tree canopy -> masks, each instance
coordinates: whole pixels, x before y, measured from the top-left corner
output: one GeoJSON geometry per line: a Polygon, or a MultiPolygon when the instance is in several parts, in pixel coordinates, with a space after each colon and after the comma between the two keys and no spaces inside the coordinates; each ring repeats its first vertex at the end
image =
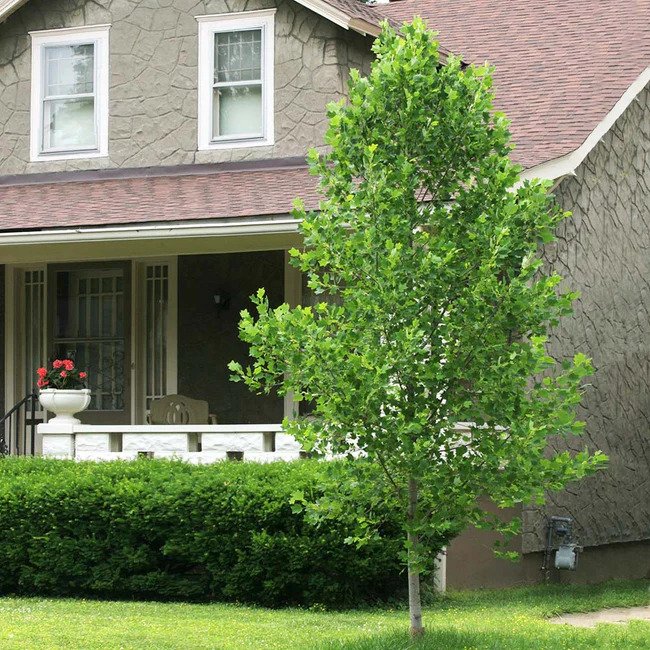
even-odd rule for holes
{"type": "Polygon", "coordinates": [[[590,362],[582,353],[556,362],[546,352],[547,331],[569,314],[576,293],[560,287],[561,277],[543,270],[541,248],[553,240],[556,224],[568,215],[555,206],[548,182],[519,182],[520,169],[508,159],[512,146],[506,117],[493,109],[492,70],[486,66],[467,66],[454,55],[442,60],[435,37],[418,18],[398,34],[386,25],[374,46],[376,57],[368,78],[351,71],[348,99],[328,106],[327,154],[309,153],[310,172],[320,177],[321,209],[308,213],[298,201],[295,210],[305,247],[291,251],[292,264],[306,274],[309,288],[323,299],[314,306],[270,308],[263,289],[254,296],[255,313],[243,312],[239,336],[250,345],[251,366],[230,365],[235,377],[259,393],[276,389],[310,405],[310,417],[293,417],[285,425],[308,448],[323,453],[366,457],[383,468],[387,481],[403,501],[410,571],[417,576],[443,542],[469,524],[486,520],[478,498],[487,497],[503,508],[522,502],[542,502],[546,490],[557,490],[603,465],[604,455],[587,451],[553,453],[548,450],[549,436],[579,436],[584,424],[575,417],[590,362]]]}

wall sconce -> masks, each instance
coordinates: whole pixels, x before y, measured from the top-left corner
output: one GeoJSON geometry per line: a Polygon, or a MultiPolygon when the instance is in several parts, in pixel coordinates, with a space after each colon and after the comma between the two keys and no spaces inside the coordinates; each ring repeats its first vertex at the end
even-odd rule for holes
{"type": "Polygon", "coordinates": [[[218,291],[213,294],[213,300],[216,307],[219,312],[224,311],[228,309],[230,305],[230,295],[222,291],[218,291]]]}

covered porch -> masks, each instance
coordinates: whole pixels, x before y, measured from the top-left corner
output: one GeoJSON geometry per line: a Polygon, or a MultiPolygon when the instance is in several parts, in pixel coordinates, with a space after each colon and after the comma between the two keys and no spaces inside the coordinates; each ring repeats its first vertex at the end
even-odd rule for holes
{"type": "Polygon", "coordinates": [[[35,370],[55,358],[69,358],[88,373],[92,399],[89,409],[78,415],[82,423],[68,429],[48,423],[48,415],[37,403],[34,413],[36,435],[30,435],[31,413],[25,408],[20,426],[5,427],[6,444],[12,452],[82,459],[130,459],[141,455],[182,458],[194,462],[209,462],[229,458],[263,461],[298,459],[301,447],[282,431],[281,421],[296,405],[275,395],[258,397],[229,379],[228,361],[246,361],[247,349],[239,340],[237,330],[240,310],[250,306],[249,296],[263,286],[273,304],[298,304],[304,299],[301,275],[288,264],[287,248],[299,244],[295,219],[284,218],[226,221],[210,224],[85,229],[17,234],[10,245],[2,246],[4,367],[4,414],[35,389],[35,370]],[[206,402],[213,418],[205,423],[151,424],[149,414],[153,401],[175,393],[206,402]]]}

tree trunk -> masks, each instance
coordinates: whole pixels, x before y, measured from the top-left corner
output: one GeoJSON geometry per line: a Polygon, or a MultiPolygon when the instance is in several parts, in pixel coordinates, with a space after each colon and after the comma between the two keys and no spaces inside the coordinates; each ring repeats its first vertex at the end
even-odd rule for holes
{"type": "MultiPolygon", "coordinates": [[[[419,537],[409,528],[407,538],[409,543],[408,556],[408,587],[410,622],[410,632],[413,637],[424,635],[424,628],[422,622],[422,614],[420,590],[420,573],[419,569],[416,570],[415,565],[420,563],[417,557],[419,550],[419,537]]],[[[409,527],[413,525],[417,520],[418,492],[418,483],[412,478],[409,479],[408,500],[408,519],[409,527]]]]}

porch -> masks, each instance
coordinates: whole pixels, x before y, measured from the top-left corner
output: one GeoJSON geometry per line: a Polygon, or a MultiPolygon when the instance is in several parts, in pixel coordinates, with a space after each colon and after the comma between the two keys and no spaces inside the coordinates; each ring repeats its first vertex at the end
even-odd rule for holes
{"type": "Polygon", "coordinates": [[[249,296],[263,286],[273,304],[301,302],[303,290],[301,275],[288,264],[287,248],[296,243],[292,232],[280,237],[237,238],[164,242],[169,253],[163,257],[150,255],[151,241],[122,241],[96,248],[83,248],[83,257],[69,254],[82,251],[74,243],[63,246],[27,246],[13,249],[14,261],[4,265],[4,399],[6,407],[0,416],[35,389],[35,369],[56,358],[70,358],[88,373],[93,399],[88,410],[78,415],[82,423],[66,429],[48,422],[48,414],[37,404],[32,414],[28,405],[16,416],[22,419],[3,428],[8,451],[87,460],[133,459],[141,455],[178,458],[199,463],[242,457],[258,462],[299,459],[301,447],[281,429],[280,421],[295,409],[295,404],[278,396],[255,396],[240,384],[230,382],[227,364],[234,359],[245,363],[248,352],[237,336],[239,311],[250,306],[249,296]],[[152,401],[177,393],[207,402],[217,424],[158,425],[147,423],[152,401]],[[127,257],[119,252],[134,251],[127,257]],[[109,247],[115,256],[106,256],[109,247]],[[33,423],[35,436],[28,431],[33,423]]]}

